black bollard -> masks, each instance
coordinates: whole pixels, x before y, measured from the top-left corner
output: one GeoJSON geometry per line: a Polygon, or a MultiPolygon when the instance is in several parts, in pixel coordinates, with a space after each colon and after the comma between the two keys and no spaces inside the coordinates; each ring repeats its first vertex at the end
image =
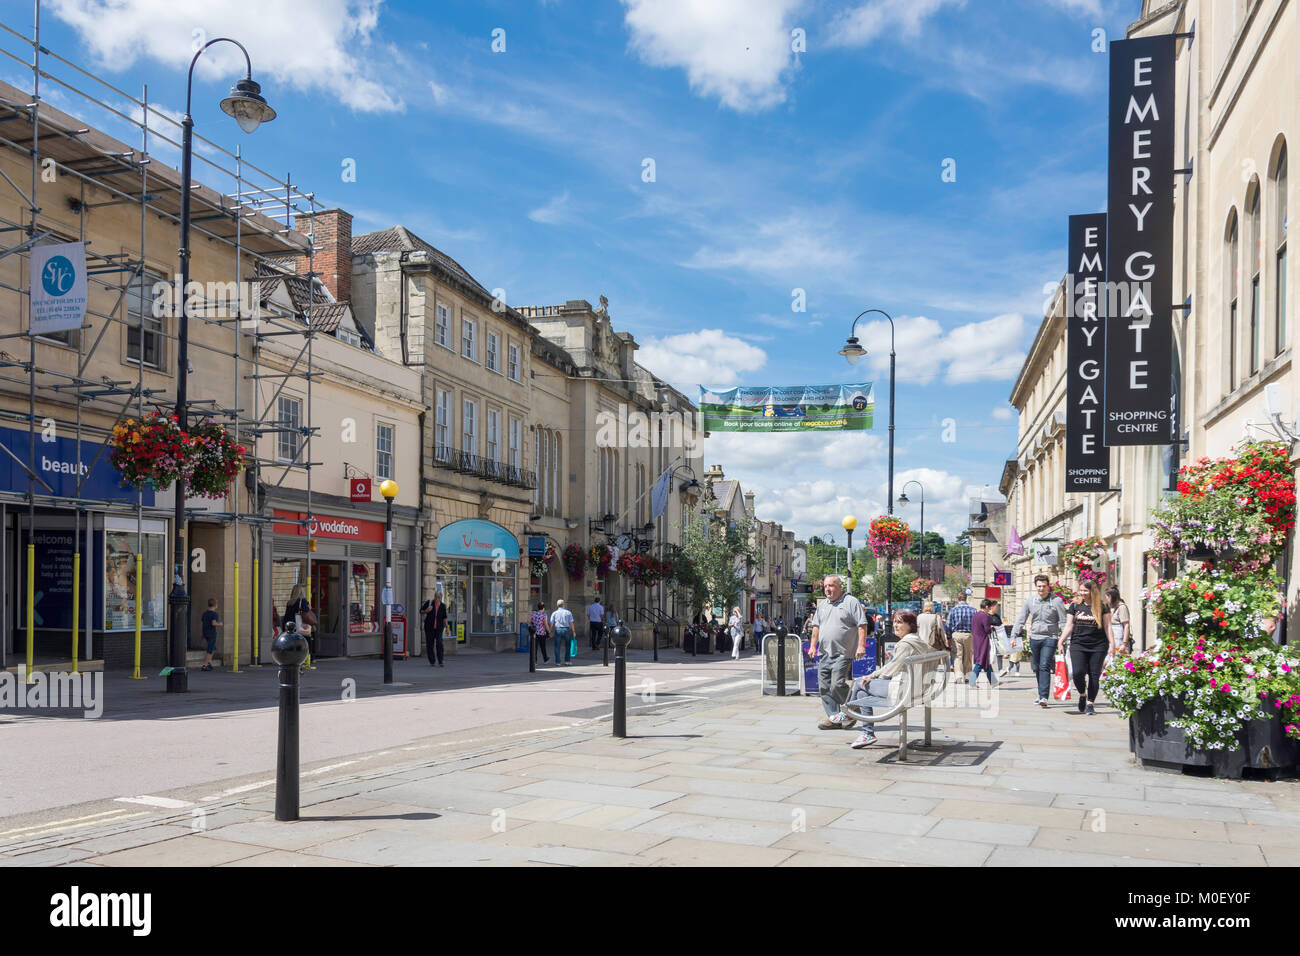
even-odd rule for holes
{"type": "Polygon", "coordinates": [[[529,643],[529,669],[530,673],[535,672],[536,666],[536,637],[535,626],[530,623],[527,627],[527,631],[529,643]]]}
{"type": "Polygon", "coordinates": [[[784,648],[787,635],[786,627],[783,625],[778,627],[776,632],[777,642],[777,696],[786,696],[786,691],[784,656],[784,648]]]}
{"type": "Polygon", "coordinates": [[[627,648],[631,638],[630,630],[620,622],[607,637],[615,644],[614,698],[613,711],[613,736],[623,738],[627,737],[626,728],[626,672],[627,648]]]}
{"type": "Polygon", "coordinates": [[[653,661],[658,662],[659,658],[658,651],[658,623],[654,624],[652,629],[653,649],[653,661]]]}
{"type": "Polygon", "coordinates": [[[299,817],[299,695],[301,667],[307,657],[308,647],[306,640],[297,632],[294,623],[286,622],[283,630],[273,643],[272,654],[274,660],[279,666],[279,725],[276,788],[275,819],[279,821],[296,821],[299,817]]]}

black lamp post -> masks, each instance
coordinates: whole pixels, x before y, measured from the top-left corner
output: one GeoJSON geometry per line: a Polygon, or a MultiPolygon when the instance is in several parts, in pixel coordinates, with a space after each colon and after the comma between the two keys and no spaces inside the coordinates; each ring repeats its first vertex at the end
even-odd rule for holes
{"type": "Polygon", "coordinates": [[[919,559],[921,572],[920,576],[925,578],[926,560],[924,554],[925,550],[924,527],[924,498],[925,494],[923,484],[917,480],[909,480],[903,487],[898,499],[900,506],[910,502],[906,494],[906,489],[909,485],[916,484],[921,490],[920,509],[920,536],[919,559]]]}
{"type": "Polygon", "coordinates": [[[857,526],[858,522],[855,516],[847,515],[842,520],[842,527],[847,531],[847,542],[846,573],[849,580],[850,591],[853,577],[852,566],[852,540],[853,532],[857,526]]]}
{"type": "Polygon", "coordinates": [[[838,546],[833,535],[828,533],[819,536],[815,534],[812,539],[826,544],[832,548],[833,552],[833,573],[838,573],[838,546]]]}
{"type": "MultiPolygon", "coordinates": [[[[239,47],[244,54],[248,70],[246,78],[239,81],[220,105],[223,111],[235,118],[242,130],[251,133],[263,122],[273,120],[276,114],[261,95],[259,85],[251,79],[251,63],[246,50],[238,41],[224,37],[211,40],[195,53],[188,71],[185,115],[182,122],[183,140],[182,149],[180,238],[179,262],[181,282],[178,309],[177,393],[176,416],[180,428],[187,433],[188,317],[186,303],[190,272],[190,247],[189,243],[193,123],[191,113],[193,72],[199,56],[215,43],[230,42],[239,47]]],[[[166,691],[186,693],[188,687],[187,669],[185,665],[189,600],[184,581],[184,569],[186,557],[185,533],[185,482],[179,479],[175,484],[175,500],[172,533],[173,555],[173,588],[169,596],[171,615],[169,639],[169,667],[166,691]]]]}
{"type": "MultiPolygon", "coordinates": [[[[894,500],[893,489],[894,464],[895,374],[896,358],[894,336],[895,331],[893,319],[888,313],[878,309],[868,309],[861,313],[854,319],[849,336],[844,347],[839,352],[851,365],[855,365],[868,351],[860,345],[854,333],[858,322],[863,316],[874,313],[882,315],[889,321],[891,332],[890,350],[889,415],[888,438],[888,477],[887,500],[888,514],[892,516],[894,500]]],[[[885,627],[886,641],[892,640],[892,562],[888,562],[886,573],[886,604],[885,627]]]]}
{"type": "Polygon", "coordinates": [[[383,590],[380,597],[384,608],[384,649],[384,684],[394,684],[393,663],[393,639],[391,623],[391,611],[393,600],[392,575],[392,526],[393,502],[398,493],[398,484],[391,478],[380,483],[380,492],[386,502],[385,541],[383,579],[383,590]]]}

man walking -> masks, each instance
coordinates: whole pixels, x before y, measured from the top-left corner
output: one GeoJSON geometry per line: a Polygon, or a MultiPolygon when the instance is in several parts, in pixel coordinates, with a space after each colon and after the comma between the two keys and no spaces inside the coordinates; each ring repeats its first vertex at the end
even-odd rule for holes
{"type": "Polygon", "coordinates": [[[591,650],[597,650],[601,645],[604,630],[605,610],[601,603],[598,594],[595,599],[587,608],[587,615],[589,623],[589,632],[591,650]]]}
{"type": "Polygon", "coordinates": [[[554,637],[553,647],[556,666],[568,666],[570,659],[570,643],[573,638],[574,617],[566,607],[563,599],[557,599],[556,604],[556,609],[552,614],[550,620],[551,626],[550,630],[554,637]]]}
{"type": "Polygon", "coordinates": [[[972,625],[975,609],[966,602],[967,594],[963,591],[958,602],[949,613],[945,626],[951,644],[953,680],[967,681],[973,662],[973,648],[972,625]]]}
{"type": "Polygon", "coordinates": [[[1037,677],[1038,698],[1034,702],[1046,709],[1050,697],[1055,668],[1055,654],[1058,641],[1066,622],[1067,610],[1062,600],[1051,594],[1050,578],[1045,574],[1039,574],[1034,577],[1036,592],[1021,608],[1012,635],[1024,634],[1026,621],[1029,621],[1031,668],[1037,677]]]}
{"type": "Polygon", "coordinates": [[[818,667],[818,686],[826,717],[817,727],[824,730],[850,728],[856,722],[842,714],[842,707],[847,699],[853,661],[865,656],[865,644],[868,631],[867,618],[860,602],[854,596],[845,594],[843,577],[829,574],[822,583],[827,598],[819,603],[813,619],[809,651],[809,657],[816,660],[819,644],[823,644],[825,653],[818,667]]]}

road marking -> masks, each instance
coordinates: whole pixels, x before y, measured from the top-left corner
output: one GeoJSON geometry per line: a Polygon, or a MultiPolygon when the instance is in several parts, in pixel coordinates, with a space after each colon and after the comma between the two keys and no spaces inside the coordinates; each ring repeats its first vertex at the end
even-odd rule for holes
{"type": "Polygon", "coordinates": [[[82,817],[50,822],[19,828],[4,831],[0,831],[0,836],[36,829],[42,829],[68,823],[74,823],[83,820],[88,820],[100,817],[109,816],[125,813],[126,809],[115,809],[82,817]]]}
{"type": "Polygon", "coordinates": [[[108,824],[147,815],[146,811],[128,814],[124,808],[81,817],[0,832],[0,837],[13,834],[23,834],[19,839],[24,839],[38,837],[48,832],[54,832],[108,824]],[[102,818],[112,816],[111,821],[102,818]]]}
{"type": "Polygon", "coordinates": [[[749,679],[743,679],[713,686],[696,689],[700,692],[711,692],[724,690],[742,686],[748,686],[762,683],[759,678],[751,678],[749,679]]]}
{"type": "Polygon", "coordinates": [[[351,765],[359,762],[355,760],[350,760],[334,764],[329,765],[301,773],[300,776],[304,777],[323,773],[332,770],[351,765]]]}
{"type": "Polygon", "coordinates": [[[228,789],[216,794],[206,796],[201,798],[201,802],[205,802],[222,799],[224,797],[231,796],[272,785],[276,782],[274,779],[264,781],[240,786],[228,789]]]}
{"type": "Polygon", "coordinates": [[[151,795],[142,795],[140,796],[115,798],[116,802],[139,804],[166,809],[177,809],[192,806],[193,802],[151,795]]]}

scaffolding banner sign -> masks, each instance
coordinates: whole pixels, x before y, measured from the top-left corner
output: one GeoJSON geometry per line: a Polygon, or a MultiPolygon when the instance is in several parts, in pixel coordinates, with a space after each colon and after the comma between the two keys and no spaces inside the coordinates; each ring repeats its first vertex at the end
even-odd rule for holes
{"type": "Polygon", "coordinates": [[[31,253],[30,330],[35,336],[80,328],[84,321],[87,304],[87,276],[84,245],[78,241],[35,247],[31,253]]]}
{"type": "Polygon", "coordinates": [[[1107,272],[1108,288],[1107,318],[1105,377],[1105,441],[1106,445],[1168,445],[1177,438],[1176,395],[1172,383],[1174,345],[1172,327],[1175,136],[1175,38],[1165,35],[1111,42],[1110,67],[1107,272]]]}
{"type": "Polygon", "coordinates": [[[1106,247],[1106,213],[1069,216],[1068,244],[1069,256],[1066,285],[1067,375],[1065,492],[1097,492],[1110,490],[1110,453],[1103,440],[1101,408],[1104,384],[1105,348],[1104,317],[1099,309],[1099,287],[1105,277],[1106,247]]]}
{"type": "Polygon", "coordinates": [[[872,428],[874,405],[871,383],[853,385],[742,387],[725,390],[711,390],[701,387],[699,407],[705,431],[781,432],[812,430],[824,431],[863,430],[872,428]]]}

